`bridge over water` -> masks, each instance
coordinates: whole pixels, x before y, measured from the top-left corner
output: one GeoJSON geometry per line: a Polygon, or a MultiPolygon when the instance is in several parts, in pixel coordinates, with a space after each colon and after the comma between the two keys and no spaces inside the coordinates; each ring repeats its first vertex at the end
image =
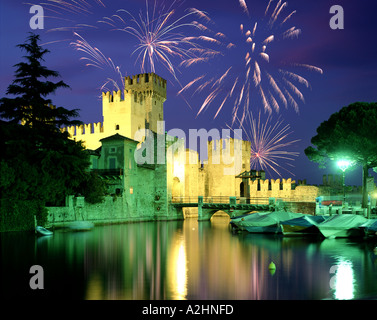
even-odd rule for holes
{"type": "Polygon", "coordinates": [[[226,212],[230,217],[234,217],[243,214],[253,211],[266,211],[273,210],[274,206],[274,201],[270,202],[270,198],[250,198],[228,197],[224,196],[206,197],[201,196],[197,197],[173,197],[172,204],[176,209],[181,210],[185,207],[198,207],[198,221],[210,220],[213,214],[220,210],[226,212]]]}

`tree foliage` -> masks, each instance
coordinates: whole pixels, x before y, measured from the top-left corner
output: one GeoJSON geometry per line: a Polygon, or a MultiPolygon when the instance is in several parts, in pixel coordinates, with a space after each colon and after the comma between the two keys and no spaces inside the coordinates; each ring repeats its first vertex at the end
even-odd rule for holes
{"type": "Polygon", "coordinates": [[[88,177],[89,156],[80,142],[68,139],[68,132],[62,131],[61,127],[81,124],[81,121],[70,119],[78,116],[78,109],[70,110],[60,107],[53,106],[49,96],[61,88],[69,88],[63,81],[53,82],[50,78],[58,78],[59,74],[42,65],[45,56],[49,51],[38,45],[39,36],[31,33],[25,43],[17,46],[27,52],[23,58],[27,60],[16,65],[15,80],[8,87],[6,95],[11,97],[0,98],[0,117],[6,121],[0,120],[0,147],[2,151],[0,155],[0,184],[1,198],[11,201],[20,200],[24,201],[37,200],[43,204],[48,203],[53,204],[64,203],[65,196],[69,194],[83,193],[83,186],[88,177]]]}
{"type": "Polygon", "coordinates": [[[31,33],[26,42],[17,46],[28,53],[22,58],[26,58],[26,62],[21,62],[15,65],[16,69],[15,78],[12,83],[7,88],[6,95],[15,95],[14,99],[5,97],[0,100],[0,117],[9,120],[13,123],[22,123],[28,126],[32,125],[39,129],[45,128],[49,131],[54,130],[56,131],[59,127],[68,125],[81,124],[79,120],[69,120],[78,116],[78,109],[68,110],[62,107],[53,107],[51,99],[47,98],[50,94],[54,94],[59,88],[70,88],[63,81],[53,82],[48,79],[59,77],[59,73],[48,69],[40,63],[44,60],[44,55],[50,52],[38,45],[39,36],[31,33]]]}
{"type": "Polygon", "coordinates": [[[356,102],[331,115],[329,119],[321,124],[317,129],[317,135],[310,140],[314,147],[310,146],[305,149],[305,153],[310,160],[319,163],[320,167],[325,167],[329,160],[346,159],[363,167],[363,204],[365,207],[367,199],[366,186],[369,169],[377,166],[377,103],[356,102]]]}

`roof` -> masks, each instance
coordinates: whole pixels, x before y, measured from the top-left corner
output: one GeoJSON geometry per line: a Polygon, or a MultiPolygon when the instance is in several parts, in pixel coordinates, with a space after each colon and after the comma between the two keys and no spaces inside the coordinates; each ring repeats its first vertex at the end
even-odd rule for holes
{"type": "Polygon", "coordinates": [[[249,171],[245,171],[237,175],[236,174],[236,178],[243,178],[260,179],[261,177],[261,172],[264,172],[264,170],[258,170],[260,171],[255,170],[251,170],[249,171]]]}
{"type": "Polygon", "coordinates": [[[140,143],[134,140],[124,136],[117,133],[117,134],[112,135],[102,139],[100,139],[100,142],[104,142],[118,140],[126,140],[136,143],[140,143]]]}

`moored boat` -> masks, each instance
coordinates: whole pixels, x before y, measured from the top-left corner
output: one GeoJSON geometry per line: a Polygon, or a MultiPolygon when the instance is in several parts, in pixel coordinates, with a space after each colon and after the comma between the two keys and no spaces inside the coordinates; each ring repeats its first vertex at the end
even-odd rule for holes
{"type": "Polygon", "coordinates": [[[297,213],[282,211],[273,211],[275,212],[253,214],[254,216],[239,222],[237,225],[241,230],[245,230],[251,233],[281,233],[281,227],[280,222],[282,221],[300,217],[304,215],[301,213],[297,213]]]}
{"type": "Polygon", "coordinates": [[[230,220],[230,224],[232,227],[233,228],[237,230],[245,230],[238,224],[242,221],[244,221],[250,219],[254,219],[259,216],[262,215],[264,215],[270,212],[261,212],[263,213],[257,212],[249,212],[251,213],[244,214],[234,217],[233,216],[230,220]]]}
{"type": "Polygon", "coordinates": [[[363,232],[360,227],[368,220],[361,215],[343,214],[345,215],[339,215],[333,216],[321,223],[316,226],[319,230],[322,235],[326,238],[353,237],[359,237],[363,236],[363,232]]]}
{"type": "Polygon", "coordinates": [[[328,216],[320,216],[304,215],[304,216],[288,220],[283,221],[280,223],[282,230],[283,236],[292,236],[313,235],[318,235],[319,231],[316,225],[323,222],[329,218],[328,216]]]}
{"type": "Polygon", "coordinates": [[[367,236],[376,236],[377,234],[377,219],[368,219],[367,222],[360,226],[361,229],[364,230],[364,234],[367,236]]]}
{"type": "Polygon", "coordinates": [[[36,225],[35,230],[38,235],[46,236],[50,236],[53,235],[53,232],[41,226],[37,226],[36,225]]]}

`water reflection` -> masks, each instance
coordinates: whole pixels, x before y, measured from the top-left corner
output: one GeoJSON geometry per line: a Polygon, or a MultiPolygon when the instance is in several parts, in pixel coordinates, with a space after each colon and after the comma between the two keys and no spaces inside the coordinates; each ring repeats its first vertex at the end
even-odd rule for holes
{"type": "Polygon", "coordinates": [[[289,238],[267,235],[245,234],[232,234],[229,228],[229,219],[216,218],[209,222],[198,223],[195,219],[183,221],[132,224],[97,227],[92,232],[64,233],[57,232],[50,238],[37,238],[30,234],[1,234],[2,295],[39,295],[57,298],[92,299],[280,299],[350,299],[368,297],[377,297],[377,280],[376,257],[373,252],[375,242],[353,242],[346,239],[323,240],[304,238],[289,238]],[[41,293],[32,292],[28,286],[29,277],[28,270],[32,264],[40,264],[45,270],[45,290],[41,293]],[[271,274],[268,267],[272,260],[276,266],[276,272],[271,274]]]}
{"type": "Polygon", "coordinates": [[[187,293],[187,262],[184,241],[182,238],[173,245],[168,258],[170,262],[168,271],[169,277],[169,282],[170,290],[172,293],[172,299],[177,300],[181,300],[186,299],[187,293]]]}
{"type": "Polygon", "coordinates": [[[338,263],[333,269],[335,270],[335,277],[333,286],[335,290],[334,295],[335,299],[339,300],[350,299],[354,298],[354,288],[355,282],[352,262],[345,260],[341,256],[338,263]]]}

